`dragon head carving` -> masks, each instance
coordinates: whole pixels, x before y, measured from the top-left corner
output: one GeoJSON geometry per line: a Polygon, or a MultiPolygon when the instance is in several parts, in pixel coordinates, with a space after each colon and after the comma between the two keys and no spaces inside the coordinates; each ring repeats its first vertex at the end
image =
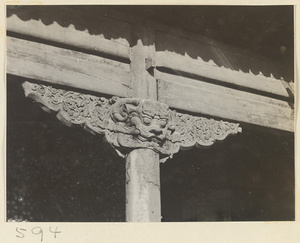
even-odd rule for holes
{"type": "Polygon", "coordinates": [[[150,148],[162,153],[167,153],[166,148],[170,148],[169,142],[173,141],[176,136],[175,127],[172,120],[172,113],[167,105],[159,102],[133,98],[129,98],[127,99],[120,99],[112,106],[111,117],[108,122],[108,133],[106,138],[110,140],[109,142],[113,143],[115,147],[125,147],[130,148],[135,147],[146,148],[150,148]]]}

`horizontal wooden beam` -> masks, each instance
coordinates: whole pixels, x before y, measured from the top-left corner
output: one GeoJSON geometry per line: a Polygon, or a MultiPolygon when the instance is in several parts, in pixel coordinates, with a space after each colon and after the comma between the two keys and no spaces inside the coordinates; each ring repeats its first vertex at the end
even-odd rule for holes
{"type": "Polygon", "coordinates": [[[245,73],[241,71],[237,71],[222,67],[217,66],[214,62],[206,62],[200,59],[196,60],[187,57],[181,56],[167,51],[165,52],[160,52],[156,54],[156,67],[163,67],[176,71],[187,73],[191,76],[195,75],[207,78],[216,80],[224,83],[224,85],[228,84],[235,85],[238,87],[252,89],[257,91],[262,92],[273,94],[284,97],[292,98],[293,90],[286,81],[282,80],[275,79],[274,77],[266,77],[261,74],[256,75],[252,73],[245,73]]]}
{"type": "Polygon", "coordinates": [[[130,82],[130,69],[129,64],[127,64],[91,55],[37,43],[11,37],[7,37],[7,73],[10,74],[20,76],[25,78],[34,79],[51,83],[66,85],[72,87],[101,93],[126,97],[130,90],[129,86],[130,82]]]}
{"type": "Polygon", "coordinates": [[[219,46],[213,41],[203,38],[197,41],[193,41],[164,33],[157,33],[156,44],[156,66],[161,67],[188,74],[190,77],[194,75],[216,80],[224,83],[224,85],[230,84],[238,87],[245,88],[280,96],[287,98],[293,98],[293,90],[285,80],[276,78],[270,73],[268,78],[262,73],[257,72],[255,75],[251,70],[251,66],[255,71],[260,70],[264,71],[274,69],[274,63],[268,63],[267,61],[248,56],[246,54],[224,46],[219,46]],[[247,71],[243,71],[238,68],[249,67],[247,71]]]}
{"type": "Polygon", "coordinates": [[[25,6],[15,10],[10,10],[11,14],[7,19],[7,31],[44,40],[88,50],[97,53],[115,56],[121,58],[126,59],[130,59],[130,49],[129,49],[131,38],[131,25],[103,17],[90,16],[73,10],[68,8],[57,8],[53,20],[53,13],[51,17],[51,8],[47,10],[41,6],[37,6],[32,9],[25,6]]]}
{"type": "Polygon", "coordinates": [[[294,111],[287,102],[263,96],[229,88],[192,79],[164,73],[157,71],[156,76],[159,81],[159,87],[158,100],[167,104],[173,108],[216,117],[257,125],[265,127],[278,129],[293,132],[294,130],[294,111]]]}

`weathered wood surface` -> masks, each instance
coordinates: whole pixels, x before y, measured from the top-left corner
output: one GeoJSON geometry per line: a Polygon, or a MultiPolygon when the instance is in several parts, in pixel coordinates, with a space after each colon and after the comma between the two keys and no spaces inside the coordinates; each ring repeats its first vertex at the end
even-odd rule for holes
{"type": "Polygon", "coordinates": [[[160,99],[177,107],[188,93],[191,87],[197,87],[190,92],[199,98],[205,90],[212,96],[210,105],[215,109],[200,109],[198,104],[193,105],[188,102],[178,106],[182,109],[253,124],[291,131],[293,130],[293,109],[283,101],[277,101],[274,97],[285,100],[292,99],[294,91],[289,83],[279,78],[268,77],[264,74],[253,73],[248,70],[238,71],[239,63],[242,67],[253,66],[253,70],[274,70],[275,64],[261,60],[235,48],[221,44],[206,37],[147,21],[142,24],[134,23],[134,16],[127,22],[126,16],[121,17],[117,20],[104,17],[106,12],[101,13],[102,17],[80,12],[75,9],[65,7],[69,11],[65,16],[63,8],[54,16],[45,9],[41,11],[25,10],[15,10],[8,16],[7,23],[8,31],[37,38],[48,45],[8,37],[8,73],[20,76],[97,92],[125,97],[137,97],[157,100],[157,91],[156,78],[161,79],[152,71],[157,67],[160,71],[164,68],[171,70],[179,76],[169,75],[165,81],[160,81],[170,90],[159,90],[160,99]],[[123,63],[52,46],[56,43],[77,47],[83,51],[87,50],[121,58],[116,60],[129,60],[123,63]],[[235,109],[230,108],[228,112],[221,108],[217,109],[220,103],[219,92],[223,100],[220,107],[232,106],[245,107],[244,113],[232,115],[235,109]],[[264,97],[263,105],[255,108],[256,101],[257,97],[264,97]],[[175,85],[182,87],[180,95],[174,98],[172,92],[176,92],[175,85]],[[249,102],[242,105],[240,95],[247,98],[249,102]],[[201,82],[202,77],[206,78],[206,82],[211,81],[220,86],[201,82]],[[272,113],[274,101],[280,103],[272,113]],[[227,90],[234,90],[234,95],[228,96],[227,90]],[[180,74],[190,78],[179,78],[180,74]],[[283,107],[283,113],[277,107],[283,107]],[[268,98],[262,96],[269,96],[274,98],[268,98]]]}
{"type": "Polygon", "coordinates": [[[132,47],[131,52],[131,60],[130,67],[131,81],[132,93],[131,97],[137,97],[147,99],[157,100],[157,93],[156,80],[153,74],[155,58],[155,36],[153,31],[142,26],[137,24],[134,37],[136,41],[136,45],[132,47]]]}
{"type": "MultiPolygon", "coordinates": [[[[289,85],[286,81],[271,77],[270,70],[273,70],[275,76],[279,73],[285,73],[285,68],[252,55],[243,50],[223,44],[210,38],[191,33],[187,31],[171,28],[152,21],[146,21],[147,28],[151,36],[156,35],[155,42],[157,53],[155,62],[158,67],[163,67],[193,75],[197,75],[224,82],[224,85],[229,84],[252,89],[285,97],[291,97],[293,92],[289,85]],[[258,74],[257,70],[262,70],[264,74],[258,74]],[[237,71],[240,69],[244,71],[237,71]]],[[[102,53],[134,61],[136,56],[134,53],[130,54],[130,46],[132,45],[136,48],[132,37],[134,18],[130,18],[122,15],[118,20],[105,17],[106,12],[104,11],[97,16],[75,10],[77,9],[65,7],[56,8],[55,19],[51,13],[52,9],[48,10],[39,6],[33,9],[25,6],[15,10],[9,10],[10,14],[7,20],[7,30],[16,33],[34,37],[84,49],[90,51],[102,53]],[[127,21],[122,21],[123,17],[127,21]],[[128,20],[131,24],[127,23],[128,20]]]]}
{"type": "Polygon", "coordinates": [[[254,69],[257,69],[256,65],[261,65],[261,70],[265,70],[265,67],[271,64],[257,60],[252,57],[243,56],[234,52],[229,53],[229,50],[221,49],[207,41],[203,38],[197,42],[163,33],[158,33],[156,40],[156,47],[157,51],[156,56],[156,67],[162,67],[188,74],[190,76],[196,75],[216,80],[220,82],[224,82],[224,85],[228,84],[252,89],[260,92],[264,92],[284,97],[290,97],[291,99],[292,90],[287,82],[281,79],[276,79],[271,75],[267,77],[261,73],[255,74],[248,70],[245,72],[241,70],[237,71],[237,64],[243,62],[251,62],[255,64],[254,69]]]}
{"type": "Polygon", "coordinates": [[[107,94],[122,96],[127,96],[130,91],[129,86],[130,80],[129,65],[115,61],[74,51],[59,48],[42,44],[14,38],[7,36],[7,73],[31,79],[34,79],[51,83],[65,85],[77,88],[107,94]]]}
{"type": "Polygon", "coordinates": [[[272,75],[279,79],[283,77],[286,82],[293,80],[292,66],[283,65],[282,63],[271,60],[257,53],[253,53],[241,48],[215,40],[209,37],[203,36],[184,30],[169,27],[157,24],[150,24],[156,34],[156,47],[157,51],[163,51],[168,50],[172,52],[197,59],[200,58],[206,61],[212,60],[219,66],[223,66],[237,71],[241,70],[246,73],[250,71],[257,74],[261,71],[265,77],[270,77],[272,75]]]}
{"type": "Polygon", "coordinates": [[[157,71],[156,76],[159,80],[159,87],[158,100],[167,104],[172,108],[218,117],[222,119],[228,119],[251,124],[294,132],[294,112],[287,102],[255,94],[229,88],[192,79],[164,73],[157,71]]]}
{"type": "Polygon", "coordinates": [[[23,7],[14,11],[11,11],[11,15],[7,19],[7,30],[16,33],[37,38],[46,41],[52,41],[57,43],[84,49],[100,54],[103,53],[109,55],[115,56],[120,58],[129,59],[130,53],[131,29],[131,25],[124,22],[117,21],[103,17],[97,16],[90,16],[71,9],[58,9],[55,14],[55,15],[45,9],[38,6],[34,11],[23,7]]]}
{"type": "Polygon", "coordinates": [[[160,189],[160,179],[159,154],[149,149],[135,149],[129,153],[126,159],[126,222],[161,222],[160,189]]]}

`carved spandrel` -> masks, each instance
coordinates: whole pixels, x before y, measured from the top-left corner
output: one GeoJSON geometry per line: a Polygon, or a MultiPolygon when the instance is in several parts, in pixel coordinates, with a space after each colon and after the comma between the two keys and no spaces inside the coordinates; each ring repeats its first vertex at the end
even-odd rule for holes
{"type": "Polygon", "coordinates": [[[204,146],[210,146],[216,141],[225,139],[228,135],[232,134],[236,134],[242,130],[238,123],[233,123],[221,121],[217,121],[213,119],[210,119],[202,117],[191,116],[191,115],[175,112],[174,116],[175,116],[176,131],[180,134],[181,139],[180,140],[180,145],[181,149],[187,149],[191,148],[195,146],[199,147],[204,146]]]}
{"type": "Polygon", "coordinates": [[[24,89],[26,97],[30,97],[41,105],[42,109],[48,112],[57,112],[57,118],[68,126],[75,125],[81,125],[87,130],[95,134],[95,133],[104,134],[106,128],[104,122],[109,116],[111,104],[114,103],[117,98],[106,99],[106,98],[83,94],[77,92],[58,89],[45,85],[27,82],[22,85],[24,89]]]}
{"type": "Polygon", "coordinates": [[[132,150],[138,148],[146,148],[151,149],[159,153],[163,162],[181,149],[189,149],[195,146],[211,146],[215,141],[225,139],[228,135],[237,133],[242,131],[239,124],[221,121],[194,116],[173,111],[165,104],[156,101],[133,98],[121,98],[113,97],[110,99],[55,88],[45,85],[26,82],[22,84],[26,95],[40,104],[45,111],[52,111],[57,113],[57,118],[67,125],[80,125],[94,134],[105,134],[106,139],[117,151],[123,157],[132,150]]]}

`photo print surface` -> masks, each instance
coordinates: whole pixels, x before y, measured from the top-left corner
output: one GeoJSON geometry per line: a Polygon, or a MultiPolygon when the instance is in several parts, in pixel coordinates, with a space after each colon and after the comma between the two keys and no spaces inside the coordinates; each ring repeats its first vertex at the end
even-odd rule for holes
{"type": "Polygon", "coordinates": [[[151,6],[99,5],[13,6],[7,5],[7,99],[6,222],[144,222],[295,221],[294,119],[294,6],[189,6],[171,5],[151,6]]]}

